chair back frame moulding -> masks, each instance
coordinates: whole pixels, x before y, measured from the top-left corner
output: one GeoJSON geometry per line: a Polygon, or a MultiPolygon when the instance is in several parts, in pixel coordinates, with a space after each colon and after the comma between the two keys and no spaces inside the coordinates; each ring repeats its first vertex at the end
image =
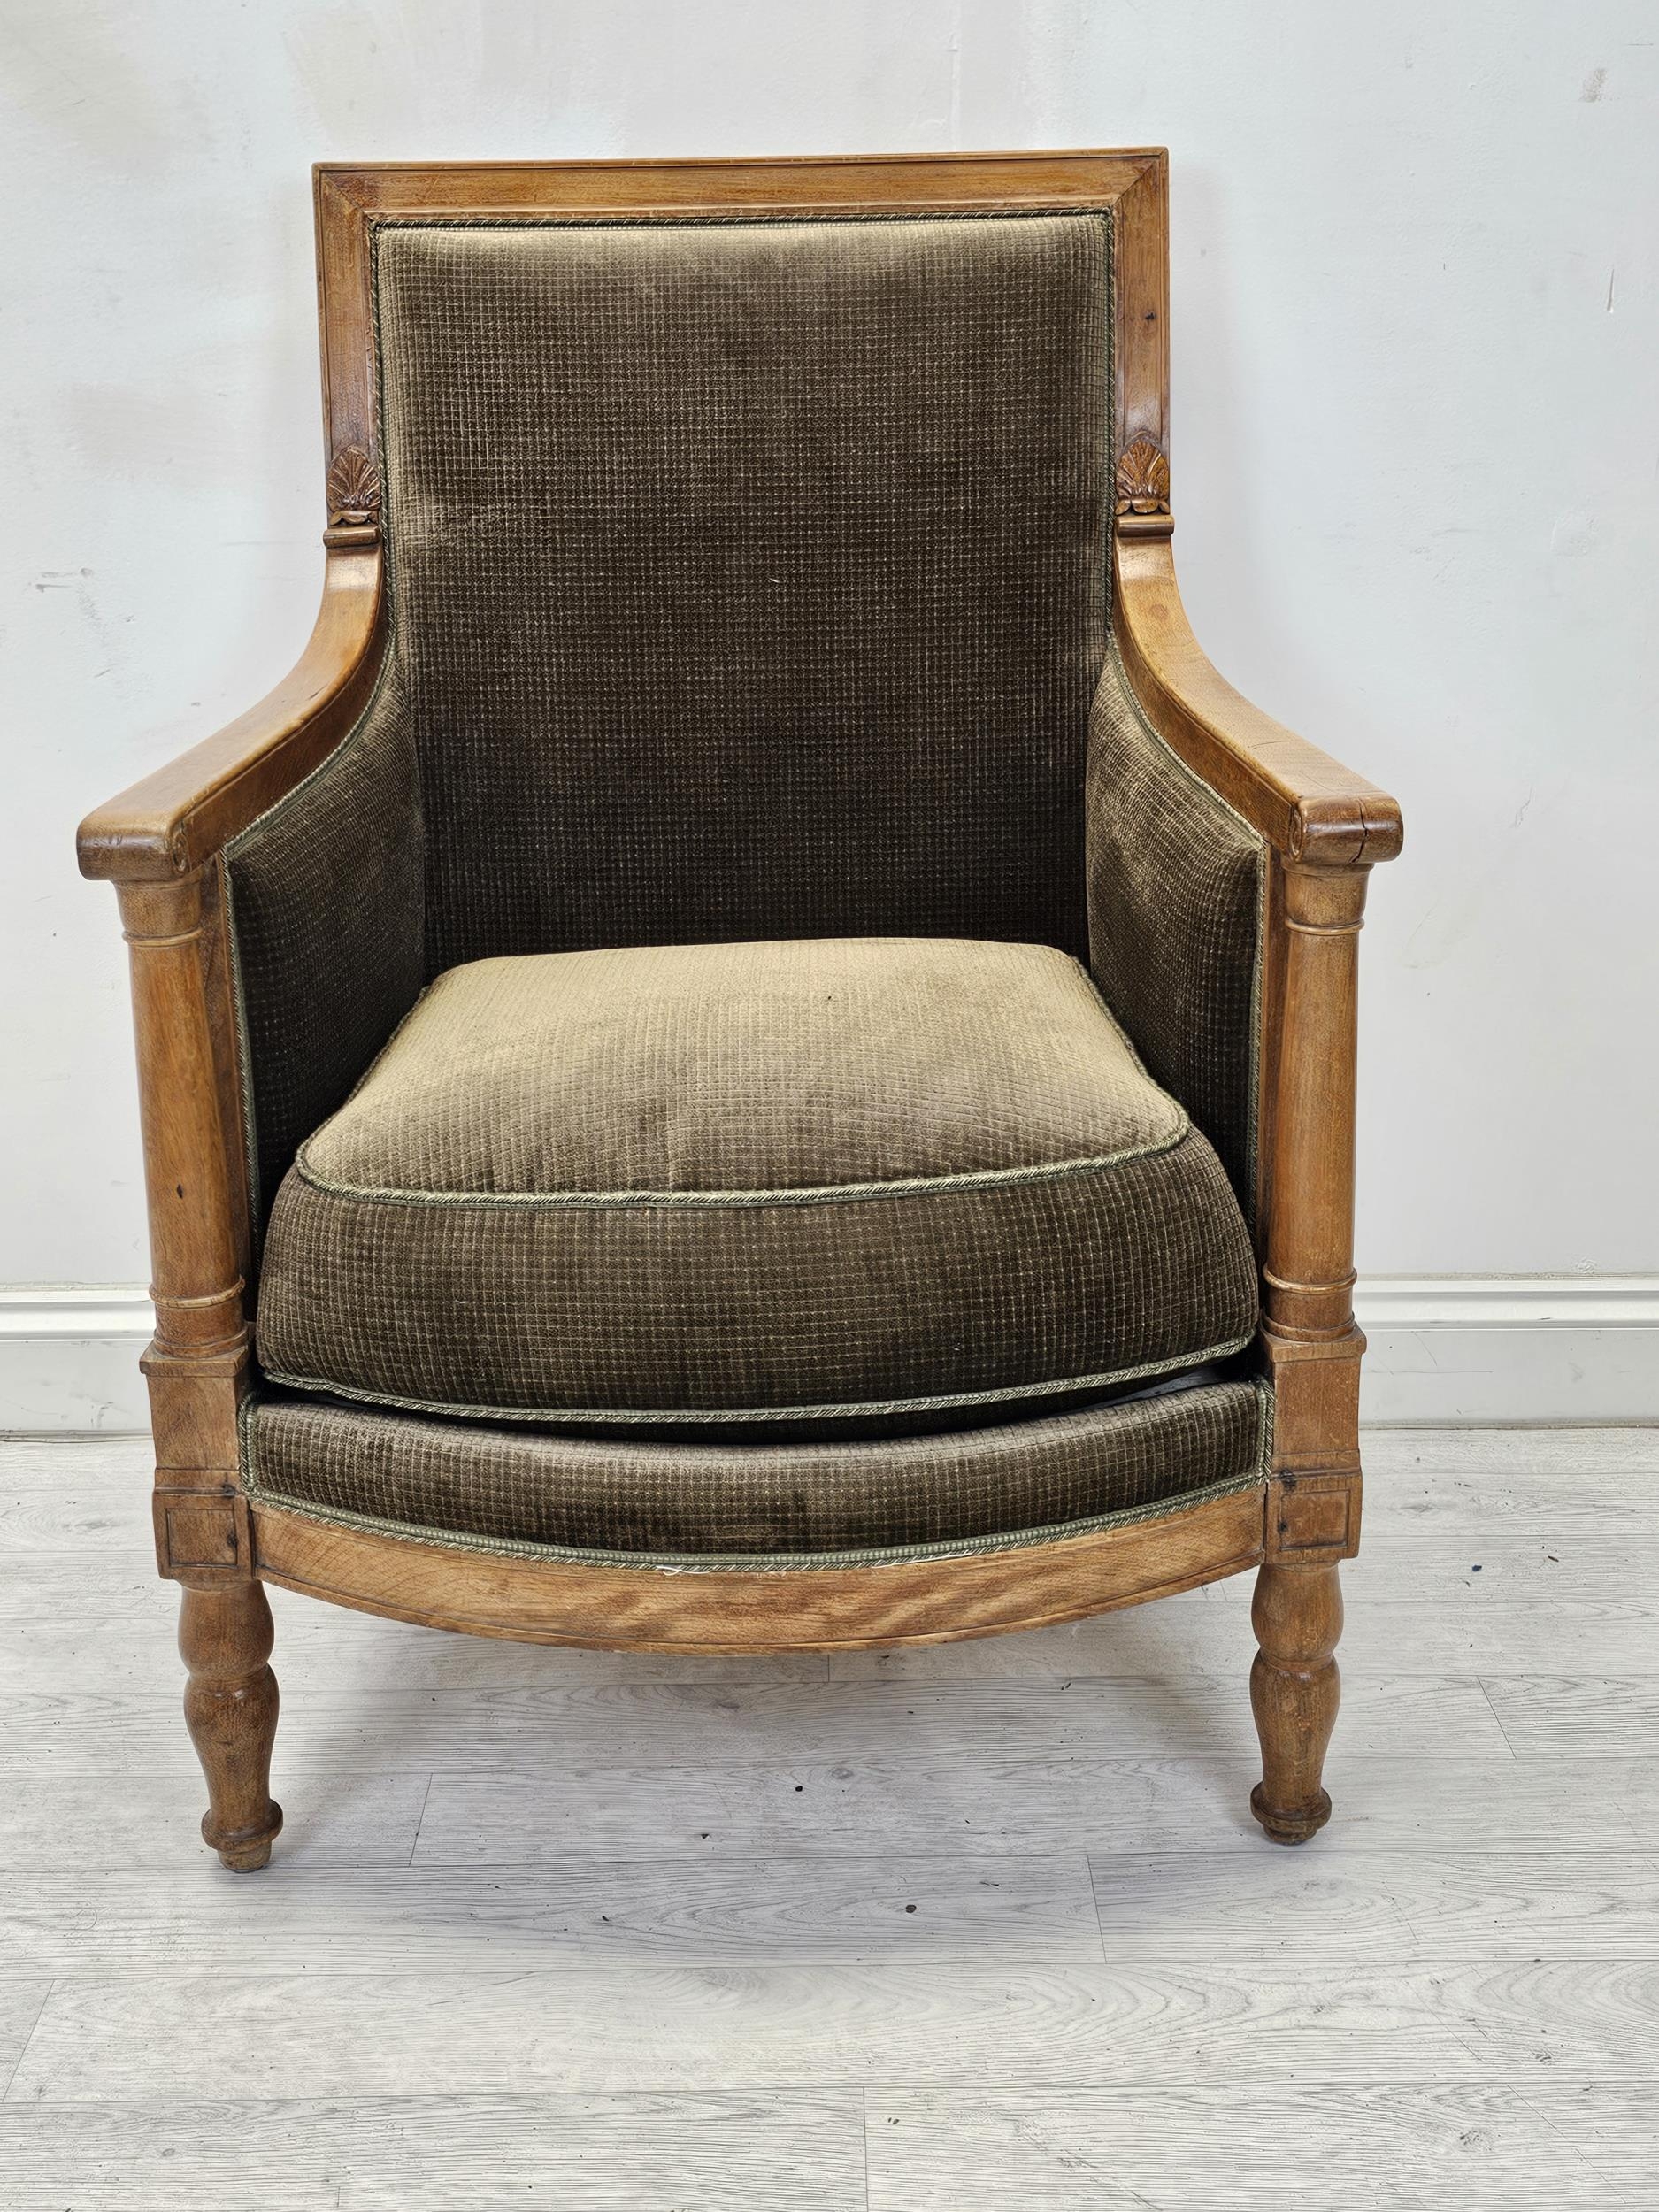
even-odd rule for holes
{"type": "MultiPolygon", "coordinates": [[[[314,175],[326,439],[324,599],[311,640],[293,673],[252,711],[88,818],[80,833],[82,871],[118,883],[132,965],[157,1323],[146,1360],[156,1440],[156,1528],[160,1572],[183,1583],[200,1742],[212,1746],[217,1712],[257,1709],[267,1749],[276,1711],[260,1578],[385,1615],[490,1635],[648,1649],[762,1651],[942,1640],[1068,1619],[1262,1565],[1258,1708],[1268,1770],[1256,1809],[1270,1834],[1296,1841],[1323,1819],[1316,1755],[1335,1711],[1334,1563],[1356,1548],[1359,1502],[1356,1376],[1363,1344],[1351,1313],[1356,948],[1369,867],[1400,849],[1394,802],[1248,704],[1217,674],[1191,637],[1175,584],[1169,405],[1167,156],[1149,150],[739,161],[319,166],[314,175]],[[1277,1396],[1271,1469],[1260,1487],[1081,1537],[1005,1548],[988,1558],[936,1558],[826,1571],[671,1571],[505,1557],[321,1524],[247,1499],[238,1472],[237,1413],[250,1377],[250,1237],[220,856],[227,841],[309,774],[349,728],[372,692],[388,638],[370,282],[373,227],[394,219],[673,221],[677,219],[1110,210],[1115,273],[1114,624],[1130,683],[1153,728],[1262,835],[1270,853],[1261,1016],[1257,1236],[1264,1294],[1259,1362],[1277,1396]]],[[[218,1776],[208,1748],[211,1834],[232,1863],[257,1865],[273,1833],[257,1757],[218,1776]]]]}

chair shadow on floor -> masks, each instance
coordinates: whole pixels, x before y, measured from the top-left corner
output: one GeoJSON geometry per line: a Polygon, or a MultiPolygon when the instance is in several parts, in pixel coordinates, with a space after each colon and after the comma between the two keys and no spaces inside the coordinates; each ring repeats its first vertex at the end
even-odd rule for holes
{"type": "MultiPolygon", "coordinates": [[[[478,1871],[525,1863],[605,1880],[618,1861],[727,1862],[819,1855],[903,1862],[960,1850],[1019,1855],[1033,1848],[1019,1810],[1021,1770],[1052,1800],[1045,1851],[1082,1856],[1103,1847],[1117,1793],[1161,1789],[1156,1775],[1179,1769],[1225,1825],[1225,1847],[1255,1843],[1245,1810],[1255,1748],[1241,1688],[1251,1647],[1248,1608],[1212,1591],[1031,1634],[887,1653],[718,1657],[615,1654],[480,1640],[320,1609],[277,1591],[278,1662],[286,1694],[275,1782],[289,1823],[276,1859],[339,1863],[350,1827],[429,1778],[486,1785],[476,1822],[465,1823],[464,1864],[478,1871]],[[979,1768],[989,1774],[983,1817],[967,1832],[957,1802],[979,1768]],[[923,1802],[940,1807],[935,1832],[916,1816],[923,1802]],[[1214,1670],[1194,1672],[1194,1621],[1204,1655],[1214,1670]],[[490,1804],[512,1808],[497,1839],[490,1804]]],[[[408,1863],[453,1866],[454,1839],[421,1830],[422,1795],[408,1863]]],[[[933,1939],[911,1917],[881,1928],[896,1951],[933,1939]]],[[[446,1918],[462,1909],[459,1870],[442,1906],[446,1918]]],[[[786,1923],[783,1952],[799,1955],[786,1923]]]]}

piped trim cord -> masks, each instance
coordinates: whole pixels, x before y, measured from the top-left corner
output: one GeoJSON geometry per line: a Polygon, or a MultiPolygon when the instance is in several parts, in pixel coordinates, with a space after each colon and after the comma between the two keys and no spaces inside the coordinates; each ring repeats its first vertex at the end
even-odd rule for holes
{"type": "Polygon", "coordinates": [[[461,1419],[572,1426],[651,1425],[658,1427],[730,1423],[804,1423],[867,1418],[1002,1405],[1073,1393],[1107,1391],[1120,1384],[1184,1371],[1239,1355],[1252,1342],[1254,1332],[1209,1348],[1110,1371],[960,1394],[896,1399],[761,1408],[683,1409],[514,1408],[425,1401],[354,1387],[327,1379],[295,1375],[267,1365],[263,1371],[269,1380],[309,1395],[321,1394],[386,1408],[461,1419]]]}
{"type": "Polygon", "coordinates": [[[986,1536],[926,1543],[817,1553],[649,1553],[576,1548],[439,1530],[297,1500],[261,1484],[253,1431],[257,1398],[245,1400],[239,1419],[244,1487],[250,1501],[306,1519],[436,1548],[460,1548],[485,1555],[663,1572],[699,1573],[810,1572],[968,1556],[1029,1548],[1179,1514],[1229,1495],[1262,1487],[1266,1481],[1272,1443],[1272,1394],[1266,1383],[1253,1381],[1259,1409],[1258,1449],[1252,1468],[1169,1498],[1069,1522],[986,1536]]]}
{"type": "Polygon", "coordinates": [[[1190,1124],[1184,1113],[1168,1138],[1112,1154],[999,1169],[827,1186],[803,1186],[774,1189],[504,1192],[428,1191],[349,1184],[329,1179],[312,1168],[303,1146],[296,1164],[299,1179],[326,1195],[373,1202],[490,1208],[766,1207],[819,1204],[928,1196],[988,1187],[1013,1187],[1094,1173],[1174,1149],[1190,1133],[1190,1124]]]}
{"type": "MultiPolygon", "coordinates": [[[[310,1156],[312,1145],[326,1134],[334,1116],[299,1147],[295,1164],[297,1179],[325,1195],[381,1203],[494,1208],[763,1207],[864,1202],[1026,1185],[1099,1172],[1174,1150],[1192,1133],[1191,1119],[1179,1102],[1163,1094],[1172,1112],[1168,1129],[1145,1141],[1108,1153],[989,1169],[872,1179],[831,1185],[712,1190],[637,1188],[604,1191],[494,1192],[457,1189],[426,1190],[381,1185],[361,1185],[330,1177],[318,1169],[310,1156]]],[[[1134,1069],[1151,1081],[1133,1041],[1096,986],[1085,964],[1072,956],[1071,964],[1078,970],[1134,1069]]],[[[427,987],[354,1087],[348,1108],[371,1082],[434,987],[427,987]]]]}

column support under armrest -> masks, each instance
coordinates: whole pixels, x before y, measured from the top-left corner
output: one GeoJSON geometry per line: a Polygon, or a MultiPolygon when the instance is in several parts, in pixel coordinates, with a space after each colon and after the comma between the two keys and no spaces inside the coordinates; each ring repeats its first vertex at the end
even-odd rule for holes
{"type": "Polygon", "coordinates": [[[129,949],[156,1323],[155,1336],[142,1361],[149,1386],[155,1448],[155,1519],[158,1566],[163,1575],[203,1587],[245,1578],[252,1571],[238,1473],[237,1414],[250,1365],[250,1334],[245,1304],[249,1236],[235,1051],[229,1025],[221,877],[216,866],[165,882],[130,881],[119,886],[122,921],[129,949]]]}

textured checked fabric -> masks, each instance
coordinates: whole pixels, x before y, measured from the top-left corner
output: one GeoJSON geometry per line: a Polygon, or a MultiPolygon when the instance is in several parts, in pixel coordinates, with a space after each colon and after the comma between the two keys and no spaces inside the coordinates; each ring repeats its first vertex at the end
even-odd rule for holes
{"type": "Polygon", "coordinates": [[[995,936],[1086,949],[1081,796],[1089,706],[1105,647],[1110,431],[1109,234],[1102,215],[1036,218],[684,224],[389,227],[380,232],[375,275],[395,626],[408,671],[426,809],[428,973],[482,956],[609,945],[852,933],[995,936]]]}
{"type": "Polygon", "coordinates": [[[352,739],[227,855],[257,1211],[435,976],[397,1042],[285,1185],[265,1251],[257,1334],[266,1365],[326,1390],[469,1414],[459,1423],[305,1402],[258,1407],[250,1431],[269,1478],[324,1506],[509,1540],[713,1550],[932,1541],[1134,1508],[1255,1464],[1262,1401],[1237,1388],[1055,1414],[1240,1343],[1254,1325],[1254,1271],[1233,1189],[1251,1193],[1262,855],[1256,838],[1149,731],[1106,650],[1111,396],[1109,224],[1083,212],[1041,218],[676,225],[411,227],[380,233],[375,280],[393,638],[388,679],[352,739]],[[1066,954],[1084,952],[1144,1071],[1066,954]],[[551,1438],[528,1425],[549,1413],[595,1432],[551,1438]]]}
{"type": "Polygon", "coordinates": [[[438,979],[340,1117],[304,1146],[303,1171],[322,1185],[382,1187],[403,1178],[430,1193],[757,1193],[1027,1169],[1168,1147],[1184,1130],[1182,1110],[1148,1082],[1081,964],[1048,947],[945,940],[859,938],[605,949],[489,960],[451,970],[438,979]]]}
{"type": "Polygon", "coordinates": [[[411,729],[401,674],[394,664],[356,731],[302,786],[231,845],[225,856],[237,978],[250,1182],[256,1217],[263,1217],[301,1141],[341,1104],[419,994],[423,983],[424,837],[411,729]]]}
{"type": "Polygon", "coordinates": [[[809,1554],[980,1540],[1148,1508],[1220,1482],[1247,1480],[1263,1461],[1266,1394],[1247,1383],[1225,1382],[1080,1412],[960,1433],[849,1443],[739,1446],[582,1439],[279,1400],[257,1400],[244,1425],[244,1476],[255,1495],[432,1533],[629,1554],[809,1554]]]}
{"type": "Polygon", "coordinates": [[[1127,1030],[1151,1076],[1181,1102],[1217,1149],[1246,1208],[1253,1206],[1256,1159],[1256,1071],[1264,849],[1261,839],[1178,758],[1138,710],[1115,649],[1102,675],[1091,720],[1087,790],[1087,829],[1090,965],[1102,993],[1127,1030]]]}
{"type": "Polygon", "coordinates": [[[304,1147],[273,1208],[264,1260],[257,1343],[267,1372],[297,1385],[448,1411],[572,1420],[771,1419],[907,1412],[1118,1383],[1197,1363],[1247,1340],[1256,1322],[1255,1264],[1238,1205],[1209,1143],[1143,1072],[1082,968],[1051,947],[875,939],[597,951],[473,964],[439,979],[347,1106],[304,1147]]]}

